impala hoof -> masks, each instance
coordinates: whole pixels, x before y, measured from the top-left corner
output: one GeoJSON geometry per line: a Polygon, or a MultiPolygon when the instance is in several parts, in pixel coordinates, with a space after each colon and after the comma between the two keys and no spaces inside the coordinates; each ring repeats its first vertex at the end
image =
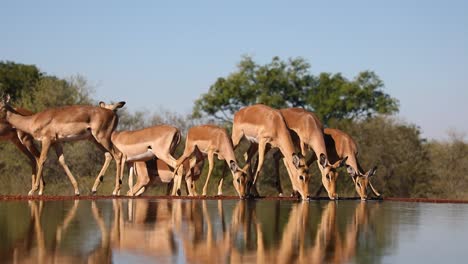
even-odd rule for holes
{"type": "Polygon", "coordinates": [[[79,192],[75,192],[75,196],[80,196],[80,193],[79,192]]]}
{"type": "Polygon", "coordinates": [[[34,195],[34,191],[32,190],[31,189],[28,193],[28,196],[30,196],[34,195]]]}
{"type": "Polygon", "coordinates": [[[177,196],[181,196],[181,190],[179,189],[178,188],[176,192],[177,196]]]}

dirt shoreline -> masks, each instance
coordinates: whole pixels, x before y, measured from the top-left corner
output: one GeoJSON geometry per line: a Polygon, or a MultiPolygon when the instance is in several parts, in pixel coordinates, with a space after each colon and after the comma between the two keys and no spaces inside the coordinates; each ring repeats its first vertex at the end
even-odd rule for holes
{"type": "MultiPolygon", "coordinates": [[[[180,196],[182,197],[166,196],[141,196],[137,197],[125,196],[115,196],[109,195],[105,196],[101,195],[87,196],[57,196],[45,195],[41,196],[13,195],[0,195],[0,201],[9,201],[32,200],[54,201],[67,200],[95,200],[118,199],[175,199],[198,200],[238,200],[238,196],[208,196],[204,197],[200,196],[196,197],[180,196]]],[[[373,201],[391,201],[406,202],[429,203],[441,203],[464,204],[468,204],[468,200],[441,199],[425,198],[407,198],[390,197],[381,199],[373,198],[368,200],[373,201]]],[[[299,199],[292,197],[277,197],[271,196],[269,197],[262,197],[254,199],[256,200],[272,200],[299,201],[299,199]]],[[[312,201],[329,200],[327,197],[317,197],[309,199],[312,201]]],[[[344,200],[359,200],[359,197],[347,197],[343,198],[340,198],[339,201],[344,200]]]]}

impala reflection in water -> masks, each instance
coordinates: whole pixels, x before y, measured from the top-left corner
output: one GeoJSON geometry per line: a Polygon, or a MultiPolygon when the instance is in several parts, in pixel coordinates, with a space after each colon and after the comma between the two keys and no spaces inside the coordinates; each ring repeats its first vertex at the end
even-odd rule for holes
{"type": "Polygon", "coordinates": [[[444,259],[455,260],[463,256],[463,244],[460,239],[466,237],[467,231],[463,224],[467,219],[467,205],[443,205],[387,202],[333,201],[297,202],[293,201],[181,200],[116,199],[112,200],[38,201],[18,201],[0,202],[0,259],[2,263],[201,263],[371,263],[384,262],[397,263],[405,260],[422,261],[430,251],[417,255],[422,249],[432,247],[430,236],[433,231],[437,233],[437,240],[446,247],[440,247],[431,260],[444,259]]]}

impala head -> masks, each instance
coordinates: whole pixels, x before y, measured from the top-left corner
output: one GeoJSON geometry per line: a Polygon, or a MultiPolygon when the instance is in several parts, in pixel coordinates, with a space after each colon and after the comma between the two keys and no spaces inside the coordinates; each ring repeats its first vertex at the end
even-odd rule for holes
{"type": "Polygon", "coordinates": [[[122,101],[117,103],[111,104],[107,104],[101,101],[100,103],[99,101],[99,106],[102,108],[108,109],[113,111],[117,111],[117,109],[122,108],[125,104],[127,102],[122,101]]]}
{"type": "Polygon", "coordinates": [[[355,188],[357,192],[361,198],[361,200],[366,200],[367,198],[367,189],[369,182],[370,177],[371,177],[375,174],[377,167],[374,167],[364,174],[358,172],[350,166],[348,164],[347,169],[348,173],[352,176],[353,181],[355,185],[355,188]]]}
{"type": "Polygon", "coordinates": [[[293,175],[294,179],[293,183],[296,182],[296,188],[297,190],[300,194],[303,200],[308,198],[309,194],[308,186],[310,179],[309,171],[304,158],[301,153],[297,154],[293,153],[292,160],[296,170],[297,175],[293,175]]]}
{"type": "Polygon", "coordinates": [[[230,169],[233,175],[233,184],[240,198],[246,197],[245,196],[246,192],[246,188],[248,172],[250,164],[246,164],[242,169],[239,167],[235,161],[231,160],[230,163],[230,169]]]}
{"type": "Polygon", "coordinates": [[[337,170],[340,167],[345,165],[347,160],[347,157],[343,158],[343,159],[338,161],[333,164],[331,164],[323,153],[321,153],[319,158],[320,168],[322,176],[322,183],[325,188],[330,199],[333,200],[338,198],[338,196],[336,192],[336,181],[338,177],[339,174],[337,170]]]}

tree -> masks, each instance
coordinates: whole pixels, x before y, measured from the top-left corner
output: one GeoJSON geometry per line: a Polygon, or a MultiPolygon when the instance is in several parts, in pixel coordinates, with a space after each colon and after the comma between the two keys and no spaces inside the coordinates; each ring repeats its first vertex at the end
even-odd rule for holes
{"type": "Polygon", "coordinates": [[[36,85],[39,80],[43,75],[35,65],[31,65],[19,64],[13,62],[5,61],[0,61],[0,93],[6,93],[10,94],[14,98],[21,97],[25,93],[30,92],[36,85]]]}
{"type": "Polygon", "coordinates": [[[377,113],[390,114],[398,111],[398,101],[382,91],[384,84],[374,72],[368,71],[361,72],[351,81],[339,74],[322,73],[317,76],[310,74],[310,64],[303,58],[293,58],[283,61],[279,57],[274,57],[271,62],[265,65],[259,65],[250,57],[244,56],[238,65],[237,70],[226,77],[221,77],[210,87],[209,91],[196,100],[193,112],[194,117],[211,116],[219,121],[230,122],[233,114],[244,106],[260,103],[276,108],[295,107],[301,107],[314,112],[326,123],[332,119],[356,119],[372,117],[377,113]]]}

